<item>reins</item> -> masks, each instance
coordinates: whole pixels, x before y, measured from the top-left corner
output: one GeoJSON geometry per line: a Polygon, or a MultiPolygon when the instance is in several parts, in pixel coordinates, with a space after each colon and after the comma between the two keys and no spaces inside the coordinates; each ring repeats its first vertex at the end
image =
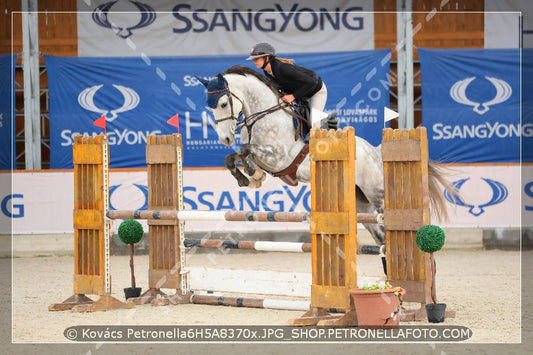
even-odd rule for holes
{"type": "Polygon", "coordinates": [[[297,113],[289,107],[298,105],[286,103],[281,100],[281,96],[278,96],[278,103],[268,109],[250,114],[248,117],[244,117],[242,110],[236,116],[234,112],[233,103],[233,97],[236,99],[244,106],[243,100],[229,90],[229,88],[226,84],[223,89],[212,91],[208,91],[207,94],[216,94],[224,92],[227,94],[230,106],[231,114],[223,118],[215,119],[215,124],[232,119],[237,121],[236,131],[240,131],[243,127],[247,128],[248,133],[251,137],[252,128],[254,124],[262,118],[278,110],[283,110],[296,119],[298,125],[295,136],[297,140],[297,134],[301,120],[305,120],[305,118],[297,113]]]}

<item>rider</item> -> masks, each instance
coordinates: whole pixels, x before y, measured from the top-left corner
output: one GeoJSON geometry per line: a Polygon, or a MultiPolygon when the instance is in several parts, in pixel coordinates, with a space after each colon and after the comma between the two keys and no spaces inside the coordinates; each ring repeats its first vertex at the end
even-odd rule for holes
{"type": "MultiPolygon", "coordinates": [[[[279,84],[281,90],[284,94],[281,99],[286,103],[290,103],[297,99],[308,100],[310,109],[314,109],[323,112],[327,98],[327,89],[321,78],[313,71],[307,68],[301,66],[295,65],[292,59],[288,59],[276,57],[276,52],[273,46],[267,43],[259,43],[251,49],[251,53],[247,60],[252,60],[258,69],[262,69],[267,77],[279,84]]],[[[327,115],[327,123],[329,128],[337,129],[338,125],[335,112],[327,115]]],[[[313,110],[311,110],[311,122],[313,122],[313,110]]]]}

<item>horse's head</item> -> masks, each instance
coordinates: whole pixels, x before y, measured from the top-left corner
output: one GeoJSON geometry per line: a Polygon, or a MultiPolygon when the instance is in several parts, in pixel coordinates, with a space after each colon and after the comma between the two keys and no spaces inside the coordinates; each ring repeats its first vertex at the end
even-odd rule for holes
{"type": "Polygon", "coordinates": [[[239,98],[230,92],[227,81],[222,74],[218,74],[216,78],[211,80],[199,79],[207,89],[207,105],[214,115],[215,121],[215,128],[221,143],[227,146],[231,146],[235,140],[235,132],[238,120],[243,108],[243,103],[239,98]]]}

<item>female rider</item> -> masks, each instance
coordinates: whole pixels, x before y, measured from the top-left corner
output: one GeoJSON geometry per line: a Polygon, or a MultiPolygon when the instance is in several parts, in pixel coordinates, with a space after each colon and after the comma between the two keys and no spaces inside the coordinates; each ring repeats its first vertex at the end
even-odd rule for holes
{"type": "MultiPolygon", "coordinates": [[[[267,43],[260,43],[252,48],[251,53],[247,60],[252,60],[258,69],[262,69],[267,77],[279,84],[281,90],[284,94],[281,99],[286,103],[290,103],[297,99],[308,100],[311,111],[311,122],[314,122],[313,109],[323,112],[327,98],[327,89],[321,78],[313,71],[307,68],[301,66],[295,65],[292,59],[288,59],[276,57],[276,52],[273,46],[267,43]]],[[[336,129],[338,125],[337,119],[335,117],[336,113],[327,115],[327,123],[329,127],[336,129]]]]}

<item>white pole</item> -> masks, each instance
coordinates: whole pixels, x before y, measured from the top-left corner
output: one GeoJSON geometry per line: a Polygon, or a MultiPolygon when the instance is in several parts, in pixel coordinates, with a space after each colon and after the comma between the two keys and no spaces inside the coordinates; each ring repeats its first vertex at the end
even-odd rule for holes
{"type": "Polygon", "coordinates": [[[397,55],[398,61],[397,65],[398,81],[398,114],[399,112],[398,125],[399,128],[414,128],[414,114],[413,71],[413,46],[412,23],[412,0],[397,0],[397,55]]]}
{"type": "Polygon", "coordinates": [[[183,211],[179,211],[177,216],[179,220],[192,221],[225,221],[225,217],[226,211],[205,211],[185,210],[183,211]]]}
{"type": "Polygon", "coordinates": [[[41,169],[41,137],[40,108],[39,51],[38,18],[38,11],[37,0],[22,0],[23,57],[24,96],[25,136],[25,165],[26,169],[41,169]]]}

